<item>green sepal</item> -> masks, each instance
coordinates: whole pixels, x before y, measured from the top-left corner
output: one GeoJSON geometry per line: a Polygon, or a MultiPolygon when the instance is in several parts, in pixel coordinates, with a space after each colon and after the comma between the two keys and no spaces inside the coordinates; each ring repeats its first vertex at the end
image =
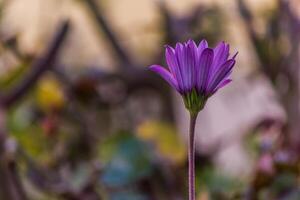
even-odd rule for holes
{"type": "Polygon", "coordinates": [[[199,95],[197,91],[194,88],[192,91],[183,96],[184,101],[185,105],[185,107],[189,110],[192,115],[197,115],[204,107],[207,100],[207,97],[203,95],[199,95]]]}

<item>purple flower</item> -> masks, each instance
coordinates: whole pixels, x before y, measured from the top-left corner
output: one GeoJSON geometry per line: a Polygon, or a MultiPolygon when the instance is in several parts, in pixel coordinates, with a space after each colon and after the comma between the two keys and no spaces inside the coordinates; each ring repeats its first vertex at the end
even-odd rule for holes
{"type": "Polygon", "coordinates": [[[196,44],[193,40],[183,43],[177,43],[175,49],[167,45],[165,55],[169,71],[160,65],[151,65],[149,69],[157,73],[163,78],[183,96],[187,108],[191,111],[198,113],[203,107],[207,99],[219,89],[231,82],[230,75],[235,62],[236,53],[233,57],[229,58],[229,45],[224,42],[220,42],[214,49],[208,47],[208,44],[206,40],[202,40],[198,46],[196,44]]]}

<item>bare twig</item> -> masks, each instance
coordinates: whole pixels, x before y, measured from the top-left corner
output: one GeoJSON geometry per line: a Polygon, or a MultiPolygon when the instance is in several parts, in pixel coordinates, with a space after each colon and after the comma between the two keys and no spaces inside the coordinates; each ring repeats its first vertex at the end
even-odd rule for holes
{"type": "Polygon", "coordinates": [[[9,162],[8,165],[9,172],[10,178],[12,182],[13,187],[16,192],[20,198],[20,199],[25,200],[27,200],[28,199],[22,183],[21,178],[18,172],[17,164],[14,159],[13,161],[9,162]]]}
{"type": "Polygon", "coordinates": [[[10,163],[11,163],[7,157],[7,151],[5,147],[5,145],[7,137],[5,129],[5,114],[6,116],[5,110],[0,110],[0,178],[0,199],[15,200],[26,200],[27,198],[22,186],[20,180],[16,179],[19,175],[13,170],[16,168],[11,168],[10,163]],[[17,184],[16,181],[20,181],[17,184]]]}
{"type": "Polygon", "coordinates": [[[131,67],[133,63],[131,59],[129,57],[124,49],[120,44],[117,38],[113,32],[111,27],[108,24],[105,18],[101,12],[99,8],[99,5],[93,0],[86,0],[86,2],[91,12],[95,18],[98,25],[99,31],[104,32],[111,43],[113,47],[121,62],[125,63],[128,65],[123,65],[121,66],[127,67],[131,67]]]}
{"type": "Polygon", "coordinates": [[[288,77],[290,87],[289,88],[289,93],[283,97],[282,96],[289,120],[289,131],[291,135],[291,141],[293,145],[295,145],[298,150],[300,149],[299,128],[300,111],[298,106],[300,97],[299,89],[299,68],[300,62],[298,54],[299,53],[300,33],[300,21],[295,15],[292,11],[288,1],[279,0],[280,9],[282,13],[286,23],[285,24],[287,27],[287,32],[290,39],[291,47],[290,53],[285,59],[281,68],[285,71],[288,77]]]}
{"type": "Polygon", "coordinates": [[[59,30],[54,38],[45,54],[35,61],[32,67],[32,69],[16,87],[11,89],[8,93],[0,97],[0,105],[4,108],[6,108],[10,106],[23,97],[26,93],[36,82],[44,72],[51,68],[62,45],[62,44],[66,37],[69,29],[70,25],[68,21],[65,21],[60,25],[59,30]]]}
{"type": "Polygon", "coordinates": [[[1,198],[9,200],[26,200],[27,198],[17,171],[16,165],[15,161],[9,162],[6,157],[6,153],[5,144],[7,135],[6,135],[4,119],[6,114],[6,110],[24,96],[28,90],[32,87],[41,76],[45,72],[52,66],[54,62],[60,48],[66,36],[69,29],[69,22],[65,21],[59,28],[59,30],[53,40],[45,54],[33,64],[32,69],[17,86],[13,88],[6,94],[0,97],[0,105],[1,109],[0,122],[0,170],[0,185],[2,189],[0,192],[1,198]]]}

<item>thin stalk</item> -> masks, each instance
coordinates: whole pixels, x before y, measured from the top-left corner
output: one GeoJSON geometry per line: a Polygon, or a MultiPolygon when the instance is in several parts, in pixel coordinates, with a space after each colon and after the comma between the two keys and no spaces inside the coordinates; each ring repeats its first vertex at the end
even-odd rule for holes
{"type": "Polygon", "coordinates": [[[198,114],[192,114],[191,112],[190,117],[190,122],[189,135],[188,150],[189,168],[188,174],[189,180],[189,200],[195,200],[195,138],[195,126],[198,114]]]}

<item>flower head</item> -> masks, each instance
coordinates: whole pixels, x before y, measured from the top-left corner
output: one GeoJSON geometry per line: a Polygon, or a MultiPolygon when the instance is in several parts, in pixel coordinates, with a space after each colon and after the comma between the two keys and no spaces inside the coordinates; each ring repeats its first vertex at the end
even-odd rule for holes
{"type": "Polygon", "coordinates": [[[206,40],[202,40],[198,46],[196,44],[192,39],[184,43],[177,43],[175,49],[167,45],[165,54],[168,67],[168,70],[159,65],[151,65],[149,69],[157,73],[163,78],[183,96],[186,108],[191,112],[197,113],[204,107],[206,100],[218,90],[228,84],[231,80],[229,77],[235,62],[236,53],[233,57],[229,58],[229,45],[224,42],[220,42],[215,48],[209,48],[206,40]]]}

